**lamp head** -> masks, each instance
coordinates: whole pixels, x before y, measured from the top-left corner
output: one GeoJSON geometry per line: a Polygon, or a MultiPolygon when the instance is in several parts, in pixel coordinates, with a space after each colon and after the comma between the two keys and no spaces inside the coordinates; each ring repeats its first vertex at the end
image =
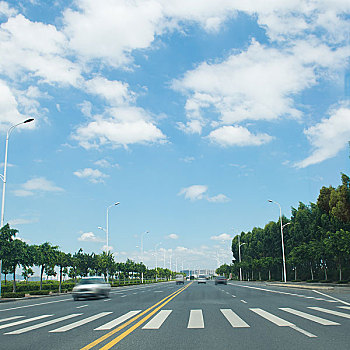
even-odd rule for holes
{"type": "Polygon", "coordinates": [[[269,200],[267,201],[272,203],[273,201],[269,199],[269,200]]]}
{"type": "Polygon", "coordinates": [[[28,123],[34,121],[34,118],[30,118],[26,120],[22,123],[28,123]]]}
{"type": "Polygon", "coordinates": [[[115,206],[120,204],[120,202],[117,202],[114,204],[115,206]]]}

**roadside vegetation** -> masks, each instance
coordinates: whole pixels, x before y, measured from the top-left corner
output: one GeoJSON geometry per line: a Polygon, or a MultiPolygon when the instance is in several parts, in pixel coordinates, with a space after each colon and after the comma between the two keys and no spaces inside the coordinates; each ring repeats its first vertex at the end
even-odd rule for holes
{"type": "Polygon", "coordinates": [[[74,254],[66,253],[59,250],[58,246],[54,246],[48,242],[38,245],[30,245],[16,238],[18,230],[10,228],[8,224],[0,229],[0,257],[2,260],[2,272],[5,276],[5,280],[2,283],[2,297],[22,297],[26,294],[37,295],[47,294],[54,292],[65,292],[70,291],[78,280],[83,277],[92,276],[103,276],[106,280],[108,271],[109,278],[109,282],[114,286],[137,284],[141,283],[141,276],[143,273],[144,283],[152,283],[156,280],[168,280],[173,278],[176,273],[164,268],[149,269],[142,263],[137,263],[129,259],[125,263],[121,262],[116,262],[112,254],[104,252],[100,254],[93,253],[89,254],[80,249],[74,254]],[[38,266],[40,273],[40,282],[27,281],[34,275],[33,267],[38,266]],[[16,272],[22,267],[22,276],[24,281],[20,282],[16,281],[16,272]],[[7,281],[7,277],[10,273],[13,276],[11,281],[7,281]],[[47,280],[53,277],[57,277],[59,281],[47,280]],[[62,281],[68,277],[69,281],[62,281]]]}
{"type": "MultiPolygon", "coordinates": [[[[298,208],[292,208],[292,214],[290,219],[282,218],[283,225],[290,223],[283,228],[288,280],[314,282],[328,282],[347,283],[350,279],[350,179],[347,175],[341,174],[342,184],[335,188],[331,186],[321,188],[317,201],[308,205],[300,202],[298,208]]],[[[240,267],[242,269],[244,280],[282,280],[282,262],[280,221],[275,222],[271,221],[263,228],[255,227],[249,232],[241,232],[240,236],[241,246],[241,264],[238,260],[238,235],[232,241],[232,252],[235,259],[231,265],[222,265],[217,269],[217,273],[226,275],[238,279],[240,267]]]]}

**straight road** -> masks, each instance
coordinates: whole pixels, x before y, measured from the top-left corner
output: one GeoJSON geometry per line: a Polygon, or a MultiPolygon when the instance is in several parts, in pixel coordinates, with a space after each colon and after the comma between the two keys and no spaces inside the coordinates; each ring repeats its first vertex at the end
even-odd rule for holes
{"type": "Polygon", "coordinates": [[[226,285],[215,285],[212,281],[198,285],[196,281],[177,286],[174,282],[114,289],[108,299],[98,299],[82,300],[74,302],[70,296],[42,298],[35,301],[31,300],[5,303],[0,304],[0,349],[32,350],[49,349],[121,349],[125,350],[188,349],[294,349],[348,349],[350,342],[350,303],[346,302],[348,295],[342,291],[343,300],[325,290],[320,294],[310,290],[300,290],[263,285],[258,283],[230,282],[226,285]]]}

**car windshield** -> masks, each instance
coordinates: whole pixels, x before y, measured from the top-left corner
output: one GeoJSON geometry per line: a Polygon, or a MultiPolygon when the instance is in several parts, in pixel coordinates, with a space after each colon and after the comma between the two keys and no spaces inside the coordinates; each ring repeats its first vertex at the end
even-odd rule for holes
{"type": "Polygon", "coordinates": [[[102,279],[98,278],[87,278],[85,279],[81,279],[79,283],[80,285],[93,284],[102,284],[106,282],[101,278],[102,279]]]}
{"type": "Polygon", "coordinates": [[[205,275],[199,275],[198,278],[203,279],[207,278],[206,277],[205,275]]]}

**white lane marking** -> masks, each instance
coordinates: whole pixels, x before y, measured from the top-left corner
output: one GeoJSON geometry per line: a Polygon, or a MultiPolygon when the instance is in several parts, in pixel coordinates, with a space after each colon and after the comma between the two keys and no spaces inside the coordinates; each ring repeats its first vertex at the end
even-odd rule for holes
{"type": "Polygon", "coordinates": [[[126,297],[128,295],[121,295],[121,297],[126,297]]]}
{"type": "Polygon", "coordinates": [[[151,319],[142,329],[159,329],[164,322],[170,314],[171,314],[172,310],[161,310],[158,314],[151,319]]]}
{"type": "Polygon", "coordinates": [[[318,307],[307,307],[309,308],[318,311],[334,315],[350,319],[350,314],[342,313],[344,312],[335,311],[318,307]]]}
{"type": "Polygon", "coordinates": [[[268,312],[259,308],[251,308],[249,309],[262,317],[275,324],[278,326],[287,326],[289,327],[295,325],[291,323],[268,312]]]}
{"type": "Polygon", "coordinates": [[[40,315],[35,317],[23,320],[10,323],[2,325],[0,325],[0,329],[1,329],[18,325],[25,323],[26,323],[37,320],[48,317],[52,316],[54,315],[40,315]]]}
{"type": "Polygon", "coordinates": [[[300,328],[295,325],[289,327],[307,336],[312,338],[316,338],[317,336],[307,331],[300,328]]]}
{"type": "Polygon", "coordinates": [[[188,324],[187,328],[204,328],[204,322],[203,317],[202,310],[191,310],[188,324]]]}
{"type": "Polygon", "coordinates": [[[235,298],[237,296],[234,295],[230,295],[235,298]]]}
{"type": "Polygon", "coordinates": [[[332,299],[338,302],[342,303],[346,305],[350,305],[350,303],[344,301],[334,297],[318,291],[317,290],[313,290],[314,292],[322,295],[332,299]]]}
{"type": "Polygon", "coordinates": [[[49,331],[50,333],[65,332],[72,329],[80,326],[93,321],[100,318],[112,313],[113,312],[104,312],[97,314],[84,319],[67,325],[53,330],[49,331]]]}
{"type": "Polygon", "coordinates": [[[278,308],[284,311],[298,316],[309,320],[323,325],[340,325],[340,324],[326,319],[322,318],[309,314],[303,312],[290,308],[278,308]]]}
{"type": "Polygon", "coordinates": [[[244,300],[239,300],[242,302],[246,304],[248,302],[244,300]]]}
{"type": "Polygon", "coordinates": [[[112,299],[109,298],[107,299],[105,299],[104,302],[110,301],[112,299]]]}
{"type": "Polygon", "coordinates": [[[22,306],[21,306],[10,308],[0,310],[0,312],[2,312],[12,310],[24,308],[27,308],[37,306],[44,305],[48,304],[61,302],[68,301],[68,300],[71,301],[71,298],[67,299],[55,301],[46,302],[42,303],[33,304],[22,306]]]}
{"type": "Polygon", "coordinates": [[[226,294],[231,294],[228,292],[226,292],[226,294]]]}
{"type": "Polygon", "coordinates": [[[338,306],[338,308],[347,309],[345,310],[350,310],[350,307],[348,306],[338,306]]]}
{"type": "Polygon", "coordinates": [[[84,305],[76,307],[77,309],[87,307],[89,305],[85,304],[87,305],[84,305]]]}
{"type": "MultiPolygon", "coordinates": [[[[230,285],[235,286],[246,288],[254,289],[263,291],[268,292],[280,294],[294,296],[301,297],[309,299],[317,299],[314,297],[309,297],[307,296],[294,293],[285,292],[281,291],[277,291],[263,288],[250,286],[241,285],[237,284],[229,283],[230,285]]],[[[328,300],[324,299],[324,301],[333,302],[335,302],[332,300],[328,300]]],[[[319,300],[318,298],[317,300],[319,300]]]]}
{"type": "Polygon", "coordinates": [[[164,291],[154,291],[154,293],[162,293],[164,291]]]}
{"type": "Polygon", "coordinates": [[[134,310],[136,311],[131,311],[109,322],[99,327],[94,329],[95,330],[109,330],[118,325],[122,323],[140,312],[142,311],[140,310],[134,310]]]}
{"type": "Polygon", "coordinates": [[[232,327],[237,328],[246,328],[251,327],[235,313],[230,309],[220,309],[221,312],[225,317],[231,325],[232,327]]]}
{"type": "Polygon", "coordinates": [[[133,294],[135,295],[139,293],[135,292],[133,294]]]}
{"type": "Polygon", "coordinates": [[[68,319],[82,315],[83,314],[80,313],[76,314],[72,314],[55,319],[51,320],[41,323],[31,326],[16,330],[11,332],[5,333],[3,334],[9,335],[20,334],[36,329],[40,328],[56,323],[60,322],[64,320],[68,319]]]}
{"type": "Polygon", "coordinates": [[[12,320],[20,318],[22,318],[25,316],[12,316],[14,317],[3,318],[5,319],[0,319],[0,322],[3,322],[12,320]]]}

